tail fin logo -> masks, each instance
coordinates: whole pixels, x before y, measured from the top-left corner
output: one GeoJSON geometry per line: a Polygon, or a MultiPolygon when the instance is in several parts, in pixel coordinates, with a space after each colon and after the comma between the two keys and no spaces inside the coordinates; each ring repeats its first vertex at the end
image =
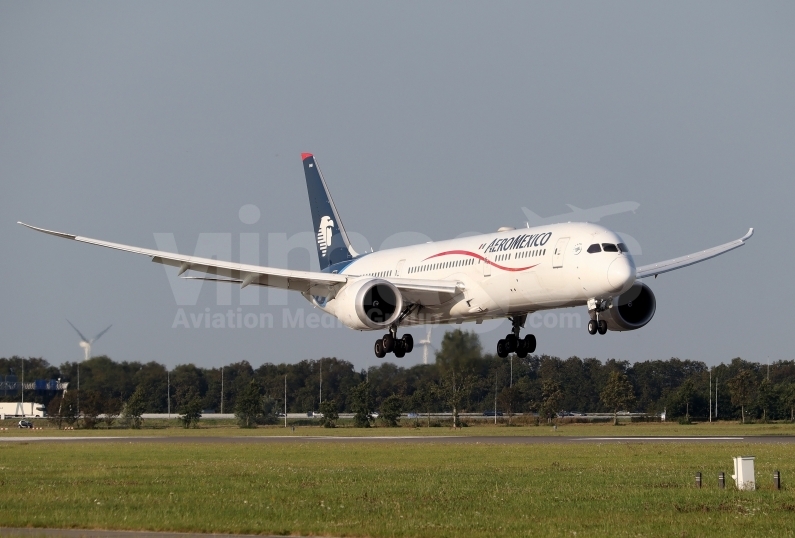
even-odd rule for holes
{"type": "Polygon", "coordinates": [[[327,251],[331,244],[334,226],[334,221],[328,216],[323,216],[320,221],[320,224],[317,235],[317,240],[321,254],[325,258],[327,251]]]}

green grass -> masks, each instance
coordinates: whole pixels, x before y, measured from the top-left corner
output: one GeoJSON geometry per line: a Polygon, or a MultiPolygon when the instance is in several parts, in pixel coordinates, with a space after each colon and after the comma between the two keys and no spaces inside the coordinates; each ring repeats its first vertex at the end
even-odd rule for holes
{"type": "Polygon", "coordinates": [[[405,443],[269,443],[265,444],[197,443],[0,443],[0,526],[11,526],[330,535],[335,536],[675,536],[792,536],[795,531],[795,494],[787,485],[795,476],[792,444],[581,443],[517,445],[502,445],[485,439],[479,444],[405,443]],[[759,491],[741,493],[731,488],[731,456],[755,454],[759,491]],[[781,469],[785,489],[772,490],[772,470],[781,469]],[[698,491],[693,485],[695,471],[704,472],[704,488],[698,491]],[[717,472],[727,473],[727,490],[717,489],[717,472]]]}
{"type": "Polygon", "coordinates": [[[43,430],[23,430],[16,428],[16,422],[8,421],[0,422],[0,427],[9,427],[8,431],[0,431],[0,438],[21,435],[34,437],[49,436],[79,437],[84,436],[267,436],[273,435],[308,436],[482,436],[626,436],[768,436],[773,435],[790,436],[795,435],[795,424],[787,422],[762,424],[739,424],[735,421],[681,425],[675,422],[659,423],[637,423],[614,426],[608,423],[574,424],[561,424],[556,431],[551,426],[517,425],[508,427],[503,422],[495,426],[491,421],[471,421],[468,427],[453,430],[449,421],[438,427],[427,428],[422,421],[417,429],[414,420],[403,420],[400,428],[377,427],[366,429],[353,428],[350,422],[344,422],[341,427],[329,429],[318,426],[296,426],[294,431],[281,425],[246,429],[238,428],[233,420],[201,420],[198,428],[184,429],[176,419],[169,420],[147,420],[141,430],[115,428],[108,430],[101,426],[94,430],[59,430],[44,420],[35,421],[36,426],[43,426],[43,430]]]}

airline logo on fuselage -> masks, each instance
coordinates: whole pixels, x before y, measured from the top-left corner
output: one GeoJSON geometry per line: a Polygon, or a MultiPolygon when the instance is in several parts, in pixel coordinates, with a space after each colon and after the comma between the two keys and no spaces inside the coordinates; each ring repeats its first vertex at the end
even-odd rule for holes
{"type": "Polygon", "coordinates": [[[328,249],[330,246],[333,233],[334,221],[328,216],[323,216],[321,219],[317,235],[317,241],[322,256],[325,257],[328,249]]]}
{"type": "Polygon", "coordinates": [[[491,243],[482,245],[480,249],[484,249],[488,253],[543,246],[550,240],[552,233],[550,232],[538,234],[521,234],[515,237],[494,239],[491,243]]]}

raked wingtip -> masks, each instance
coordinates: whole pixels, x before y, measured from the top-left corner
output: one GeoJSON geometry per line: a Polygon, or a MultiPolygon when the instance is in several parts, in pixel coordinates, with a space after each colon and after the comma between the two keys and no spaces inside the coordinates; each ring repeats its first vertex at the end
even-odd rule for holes
{"type": "Polygon", "coordinates": [[[27,224],[17,220],[17,223],[30,229],[37,231],[55,236],[74,240],[78,236],[71,234],[64,233],[62,232],[54,231],[38,227],[27,224]]]}

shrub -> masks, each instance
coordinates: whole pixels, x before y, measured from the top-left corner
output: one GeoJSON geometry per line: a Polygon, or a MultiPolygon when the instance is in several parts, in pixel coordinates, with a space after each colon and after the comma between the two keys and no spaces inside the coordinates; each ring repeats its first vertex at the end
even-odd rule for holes
{"type": "Polygon", "coordinates": [[[202,408],[201,401],[196,391],[192,389],[187,392],[183,398],[184,403],[181,405],[180,412],[180,420],[182,423],[184,428],[194,427],[198,427],[198,422],[201,418],[201,412],[202,408]]]}
{"type": "Polygon", "coordinates": [[[389,427],[397,427],[400,418],[402,407],[402,401],[397,395],[393,394],[384,400],[381,406],[380,419],[389,427]]]}
{"type": "Polygon", "coordinates": [[[339,418],[336,402],[333,400],[326,400],[320,404],[320,412],[322,415],[321,424],[327,428],[333,428],[336,426],[336,422],[339,418]]]}
{"type": "Polygon", "coordinates": [[[354,413],[354,426],[358,428],[366,427],[370,427],[373,413],[373,405],[369,382],[364,381],[352,389],[350,398],[351,400],[351,409],[354,413]]]}
{"type": "Polygon", "coordinates": [[[125,403],[122,414],[124,424],[128,427],[135,429],[140,429],[143,421],[142,415],[145,411],[147,398],[147,395],[143,385],[139,385],[135,391],[125,403]]]}
{"type": "Polygon", "coordinates": [[[253,378],[248,385],[237,398],[235,409],[235,415],[241,428],[256,428],[258,419],[264,414],[263,403],[259,386],[253,378]]]}

